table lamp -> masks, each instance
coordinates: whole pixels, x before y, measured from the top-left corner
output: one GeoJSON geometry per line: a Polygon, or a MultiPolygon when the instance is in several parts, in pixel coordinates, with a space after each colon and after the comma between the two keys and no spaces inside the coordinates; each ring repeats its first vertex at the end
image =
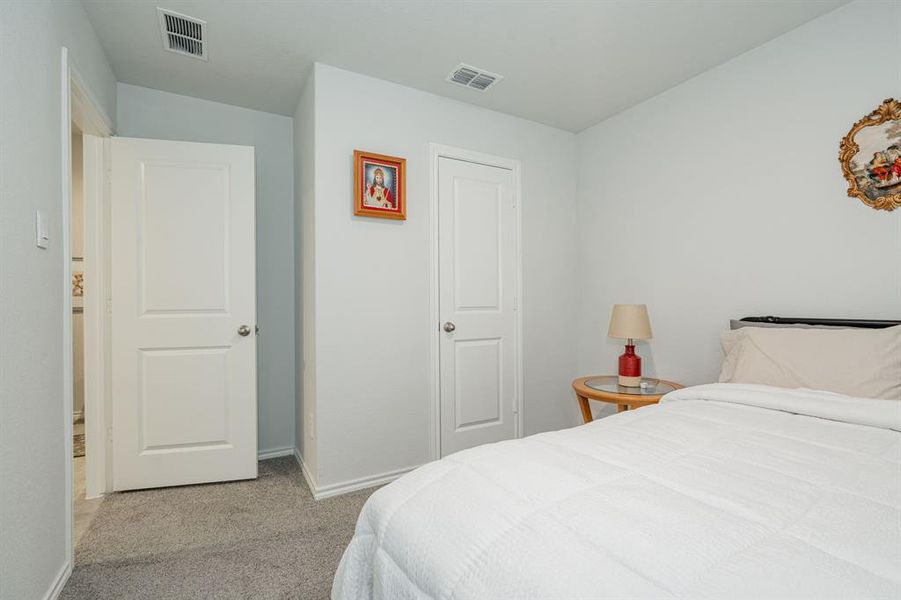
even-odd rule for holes
{"type": "Polygon", "coordinates": [[[618,385],[629,387],[639,387],[641,380],[641,358],[635,353],[633,340],[644,340],[651,339],[652,334],[646,305],[615,304],[612,309],[608,332],[609,337],[627,340],[624,354],[619,357],[618,370],[618,385]]]}

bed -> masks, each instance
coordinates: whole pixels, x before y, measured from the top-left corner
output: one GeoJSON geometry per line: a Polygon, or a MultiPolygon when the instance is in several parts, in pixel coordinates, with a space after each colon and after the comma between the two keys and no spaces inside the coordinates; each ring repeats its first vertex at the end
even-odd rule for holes
{"type": "Polygon", "coordinates": [[[470,449],[424,466],[374,493],[361,512],[354,536],[339,565],[331,594],[334,599],[473,598],[901,598],[901,402],[813,390],[744,383],[717,383],[682,389],[665,396],[660,404],[618,414],[582,426],[470,449]]]}

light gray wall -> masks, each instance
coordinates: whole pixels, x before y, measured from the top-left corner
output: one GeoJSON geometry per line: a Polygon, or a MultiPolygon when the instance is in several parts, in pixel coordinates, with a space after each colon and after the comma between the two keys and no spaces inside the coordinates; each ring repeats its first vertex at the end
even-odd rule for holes
{"type": "Polygon", "coordinates": [[[62,336],[64,315],[62,309],[64,296],[71,293],[62,244],[62,147],[71,143],[70,135],[61,133],[61,46],[69,47],[70,56],[107,116],[116,119],[115,78],[79,2],[0,1],[0,185],[0,416],[0,597],[7,599],[43,598],[65,565],[68,557],[65,522],[72,500],[66,496],[65,468],[70,459],[64,451],[65,422],[73,417],[64,411],[63,352],[62,336]],[[35,248],[34,209],[44,212],[51,232],[48,250],[35,248]]]}
{"type": "Polygon", "coordinates": [[[429,189],[428,142],[440,143],[522,160],[524,360],[524,414],[526,434],[578,424],[578,413],[569,383],[575,374],[576,282],[576,146],[574,134],[317,63],[315,67],[315,374],[317,467],[318,484],[325,486],[420,464],[429,460],[429,348],[432,326],[429,313],[429,189]],[[407,158],[408,220],[398,222],[352,216],[352,173],[354,148],[407,158]],[[371,260],[374,247],[382,258],[371,260]]]}
{"type": "Polygon", "coordinates": [[[124,136],[215,143],[248,145],[256,147],[257,283],[258,346],[259,451],[294,448],[295,392],[293,199],[294,193],[293,123],[292,118],[120,83],[118,87],[118,134],[124,136]]]}
{"type": "Polygon", "coordinates": [[[691,384],[716,380],[721,360],[718,336],[732,317],[773,314],[783,316],[901,318],[901,212],[878,212],[849,197],[837,158],[839,142],[854,123],[888,97],[901,94],[901,69],[884,61],[901,49],[901,4],[862,2],[845,6],[579,134],[580,167],[580,373],[613,372],[621,344],[606,339],[606,328],[612,303],[648,303],[654,335],[652,343],[639,345],[646,373],[691,384]]]}
{"type": "Polygon", "coordinates": [[[295,175],[295,241],[296,323],[295,341],[298,365],[296,371],[296,388],[297,392],[295,433],[298,450],[311,477],[316,478],[317,455],[313,431],[315,424],[315,347],[314,343],[315,321],[314,317],[315,259],[314,203],[315,197],[315,71],[311,70],[303,88],[294,119],[295,175]]]}

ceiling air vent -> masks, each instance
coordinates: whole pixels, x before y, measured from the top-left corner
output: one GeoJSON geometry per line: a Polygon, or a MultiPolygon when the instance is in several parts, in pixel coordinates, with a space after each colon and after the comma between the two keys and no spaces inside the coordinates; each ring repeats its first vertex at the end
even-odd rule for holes
{"type": "Polygon", "coordinates": [[[448,76],[446,80],[452,83],[480,91],[484,91],[501,80],[503,76],[461,63],[448,76]]]}
{"type": "Polygon", "coordinates": [[[162,8],[157,8],[161,30],[164,48],[169,51],[203,60],[208,60],[206,41],[206,22],[162,8]]]}

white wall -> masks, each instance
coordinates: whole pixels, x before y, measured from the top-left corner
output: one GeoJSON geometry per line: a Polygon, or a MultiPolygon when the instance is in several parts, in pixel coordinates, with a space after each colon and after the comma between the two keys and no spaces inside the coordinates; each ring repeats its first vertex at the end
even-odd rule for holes
{"type": "Polygon", "coordinates": [[[854,122],[890,96],[901,94],[901,69],[885,62],[884,57],[897,56],[901,41],[901,3],[853,3],[818,19],[579,134],[580,244],[580,372],[613,372],[621,344],[604,339],[612,303],[648,303],[655,339],[639,347],[646,373],[691,384],[716,380],[721,359],[718,336],[732,318],[754,315],[901,319],[901,212],[877,212],[848,196],[837,158],[839,142],[854,122]]]}
{"type": "Polygon", "coordinates": [[[315,66],[315,373],[317,468],[318,483],[323,487],[420,464],[429,460],[429,348],[431,329],[429,310],[428,142],[434,142],[522,160],[523,185],[522,210],[524,258],[524,417],[526,434],[574,425],[580,421],[569,383],[575,375],[576,245],[575,136],[570,133],[368,77],[319,64],[315,66]],[[352,172],[354,148],[407,158],[408,220],[400,222],[352,216],[352,172]],[[389,260],[372,258],[373,248],[389,260]]]}
{"type": "Polygon", "coordinates": [[[294,448],[295,394],[294,314],[293,177],[294,160],[293,155],[292,118],[120,83],[118,87],[118,135],[125,136],[214,143],[249,145],[256,147],[257,290],[258,354],[259,448],[261,452],[294,448]]]}
{"type": "Polygon", "coordinates": [[[311,70],[303,88],[294,119],[295,181],[295,279],[296,325],[295,338],[297,362],[296,375],[296,388],[297,392],[295,433],[298,451],[310,476],[315,480],[316,476],[317,456],[313,432],[315,424],[315,337],[314,300],[315,278],[315,232],[314,228],[315,172],[315,70],[311,70]]]}
{"type": "Polygon", "coordinates": [[[65,521],[72,500],[65,495],[66,455],[64,449],[65,422],[73,416],[64,412],[63,339],[63,295],[71,293],[63,257],[61,157],[64,145],[70,144],[70,135],[61,133],[61,46],[69,47],[71,58],[106,114],[115,119],[115,78],[79,2],[0,1],[0,181],[0,416],[0,598],[43,598],[68,561],[65,521]],[[37,249],[34,243],[34,209],[44,212],[51,230],[48,250],[37,249]]]}

